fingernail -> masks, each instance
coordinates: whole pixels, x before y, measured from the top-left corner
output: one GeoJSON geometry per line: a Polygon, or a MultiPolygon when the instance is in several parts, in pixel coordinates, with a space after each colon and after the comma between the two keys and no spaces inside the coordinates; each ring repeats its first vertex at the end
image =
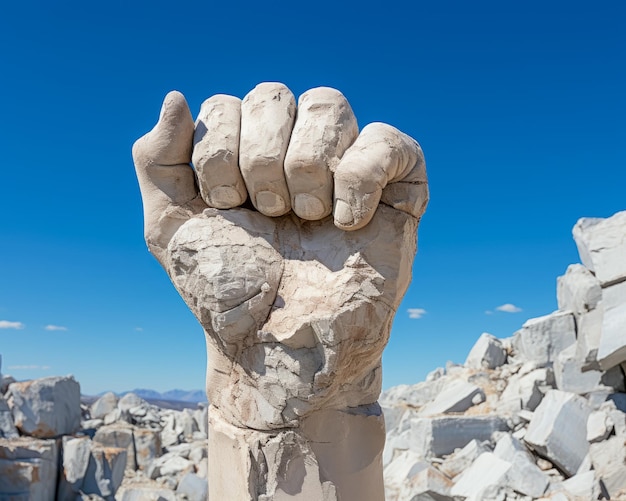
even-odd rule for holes
{"type": "Polygon", "coordinates": [[[260,191],[256,197],[256,206],[259,211],[265,215],[273,217],[281,215],[285,213],[286,205],[285,201],[281,196],[269,191],[260,191]]]}
{"type": "Polygon", "coordinates": [[[230,186],[218,186],[209,191],[209,202],[214,208],[227,209],[241,205],[242,202],[240,194],[236,189],[230,186]]]}
{"type": "Polygon", "coordinates": [[[348,203],[342,200],[338,199],[335,201],[334,214],[334,218],[335,222],[342,226],[347,227],[352,226],[354,222],[354,219],[352,211],[348,203]]]}
{"type": "Polygon", "coordinates": [[[310,194],[302,193],[295,196],[293,204],[293,210],[300,218],[306,219],[317,220],[324,216],[325,210],[324,205],[320,199],[310,194]]]}

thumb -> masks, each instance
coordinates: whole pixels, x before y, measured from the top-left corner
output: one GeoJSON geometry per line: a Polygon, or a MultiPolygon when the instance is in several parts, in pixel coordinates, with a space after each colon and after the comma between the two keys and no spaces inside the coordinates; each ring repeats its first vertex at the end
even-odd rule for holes
{"type": "Polygon", "coordinates": [[[194,172],[190,165],[193,141],[194,123],[186,100],[180,92],[172,91],[165,97],[158,122],[152,130],[135,142],[132,153],[143,201],[145,238],[152,253],[162,262],[161,255],[175,232],[180,226],[195,213],[201,211],[205,206],[200,207],[194,172]]]}

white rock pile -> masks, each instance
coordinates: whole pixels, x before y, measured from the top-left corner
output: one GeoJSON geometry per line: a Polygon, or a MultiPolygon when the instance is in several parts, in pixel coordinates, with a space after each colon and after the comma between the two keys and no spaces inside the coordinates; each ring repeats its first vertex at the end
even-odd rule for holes
{"type": "Polygon", "coordinates": [[[529,320],[511,338],[499,339],[485,333],[478,339],[463,365],[448,364],[446,368],[433,371],[424,382],[391,388],[381,396],[387,427],[387,442],[384,457],[387,501],[414,501],[567,500],[626,499],[626,393],[624,373],[626,366],[626,210],[606,219],[581,219],[572,230],[583,264],[572,264],[557,282],[558,311],[546,316],[529,320]]]}
{"type": "Polygon", "coordinates": [[[207,497],[207,406],[201,406],[195,410],[185,409],[181,411],[158,408],[130,392],[121,398],[112,393],[105,394],[90,406],[81,405],[79,384],[71,377],[50,377],[19,383],[5,375],[0,388],[0,499],[26,501],[81,500],[160,501],[205,501],[207,497]]]}
{"type": "MultiPolygon", "coordinates": [[[[557,283],[558,312],[528,321],[511,337],[503,340],[486,333],[478,339],[463,365],[450,364],[431,373],[423,383],[394,387],[380,395],[387,426],[387,441],[383,460],[387,501],[492,501],[550,499],[556,501],[626,498],[626,392],[624,372],[626,365],[626,211],[607,219],[581,219],[573,229],[582,264],[571,265],[557,283]]],[[[89,406],[80,404],[80,386],[70,375],[20,382],[0,374],[0,499],[39,501],[43,500],[198,501],[207,499],[207,407],[180,411],[159,408],[130,393],[121,398],[109,392],[89,406]]]]}

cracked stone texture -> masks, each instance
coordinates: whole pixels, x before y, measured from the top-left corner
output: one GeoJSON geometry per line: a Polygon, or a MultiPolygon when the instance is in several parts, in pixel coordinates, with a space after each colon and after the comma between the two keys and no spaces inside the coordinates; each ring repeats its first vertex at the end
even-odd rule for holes
{"type": "Polygon", "coordinates": [[[417,142],[389,125],[373,123],[359,133],[356,120],[344,96],[334,89],[318,88],[305,92],[296,105],[294,95],[281,83],[263,83],[242,99],[217,94],[205,102],[195,123],[181,93],[167,94],[157,126],[134,144],[133,154],[144,205],[146,243],[206,332],[208,360],[207,393],[211,406],[209,414],[209,495],[211,499],[271,500],[292,499],[383,501],[383,497],[382,454],[385,439],[384,420],[377,400],[381,387],[381,358],[396,310],[410,282],[418,222],[427,204],[428,192],[423,154],[417,142]]]}

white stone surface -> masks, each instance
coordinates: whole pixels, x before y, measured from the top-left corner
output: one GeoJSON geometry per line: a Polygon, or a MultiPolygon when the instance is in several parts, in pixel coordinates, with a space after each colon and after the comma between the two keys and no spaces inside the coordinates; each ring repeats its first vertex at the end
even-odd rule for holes
{"type": "Polygon", "coordinates": [[[442,457],[451,453],[458,448],[462,448],[474,439],[480,441],[489,440],[494,431],[503,431],[508,429],[505,419],[498,416],[447,416],[449,417],[416,418],[411,421],[410,432],[410,442],[412,448],[424,457],[442,457]]]}
{"type": "Polygon", "coordinates": [[[484,488],[493,485],[502,485],[506,482],[507,474],[512,466],[509,462],[501,459],[491,452],[485,452],[479,456],[475,462],[464,472],[455,479],[455,483],[450,491],[453,496],[460,496],[468,498],[473,498],[479,494],[484,488]]]}
{"type": "Polygon", "coordinates": [[[420,415],[427,416],[437,415],[438,414],[463,412],[475,404],[484,401],[485,397],[484,392],[476,385],[460,379],[453,379],[448,382],[437,396],[434,401],[421,408],[420,415]]]}
{"type": "Polygon", "coordinates": [[[582,371],[586,361],[578,359],[577,352],[577,346],[574,344],[569,346],[559,353],[554,364],[554,374],[556,383],[556,387],[560,390],[580,394],[585,394],[595,390],[600,385],[603,374],[601,371],[593,370],[582,371]]]}
{"type": "Polygon", "coordinates": [[[507,471],[506,486],[513,488],[517,492],[535,498],[542,496],[548,487],[549,483],[549,479],[535,463],[525,446],[518,440],[504,432],[499,438],[493,451],[494,455],[501,459],[509,462],[513,466],[507,471]]]}
{"type": "Polygon", "coordinates": [[[590,311],[596,308],[602,297],[602,292],[601,285],[597,278],[585,267],[579,264],[572,264],[567,269],[565,275],[557,278],[557,301],[559,310],[566,311],[572,311],[577,317],[590,311]]]}
{"type": "Polygon", "coordinates": [[[588,417],[591,413],[591,409],[586,400],[576,394],[555,390],[550,390],[535,411],[524,439],[526,443],[542,456],[546,457],[569,475],[575,474],[589,450],[589,445],[586,439],[588,417]]]}
{"type": "Polygon", "coordinates": [[[601,480],[606,490],[612,499],[617,496],[619,491],[626,488],[626,450],[623,436],[612,436],[608,440],[590,445],[590,454],[593,467],[596,473],[597,478],[601,480]]]}
{"type": "Polygon", "coordinates": [[[176,490],[177,493],[186,496],[187,501],[206,501],[208,494],[208,487],[206,479],[199,476],[192,472],[188,472],[181,477],[176,490]]]}
{"type": "Polygon", "coordinates": [[[488,446],[488,442],[481,442],[473,438],[465,447],[456,450],[446,458],[444,462],[440,465],[440,470],[450,478],[457,476],[468,468],[478,456],[485,452],[491,452],[491,448],[488,446]]]}
{"type": "Polygon", "coordinates": [[[626,210],[606,219],[596,218],[582,218],[576,224],[573,230],[574,239],[578,248],[581,260],[586,267],[594,273],[604,287],[605,286],[626,279],[626,236],[626,210]]]}
{"type": "Polygon", "coordinates": [[[58,499],[70,499],[77,497],[80,493],[100,496],[108,499],[112,499],[123,480],[127,457],[127,452],[126,448],[107,447],[91,441],[88,437],[76,437],[67,436],[62,439],[63,449],[63,460],[58,491],[58,499]]]}
{"type": "Polygon", "coordinates": [[[15,424],[22,434],[40,438],[49,438],[77,431],[80,425],[80,387],[73,377],[49,377],[23,382],[12,383],[9,387],[13,416],[15,424]]]}
{"type": "Polygon", "coordinates": [[[626,281],[603,289],[603,297],[602,301],[603,309],[603,313],[601,337],[597,354],[598,363],[603,370],[607,370],[626,361],[626,281]]]}
{"type": "Polygon", "coordinates": [[[115,423],[117,424],[108,425],[101,427],[97,430],[93,438],[93,441],[100,444],[105,447],[121,448],[127,450],[126,468],[133,470],[137,469],[135,443],[133,435],[133,427],[124,423],[115,423]]]}
{"type": "Polygon", "coordinates": [[[5,438],[9,439],[18,437],[18,432],[14,422],[12,413],[5,399],[0,395],[0,438],[5,438]]]}
{"type": "Polygon", "coordinates": [[[501,341],[494,336],[488,333],[483,333],[474,345],[468,355],[464,365],[471,368],[478,369],[486,368],[487,369],[494,369],[502,365],[506,362],[507,355],[506,350],[501,341]]]}
{"type": "Polygon", "coordinates": [[[91,405],[90,410],[90,415],[92,419],[98,419],[103,418],[117,407],[118,397],[112,392],[107,392],[99,398],[91,405]]]}
{"type": "Polygon", "coordinates": [[[525,374],[519,374],[512,375],[509,379],[506,387],[500,397],[498,408],[505,412],[515,412],[519,410],[527,410],[534,411],[544,397],[544,388],[554,387],[554,375],[552,369],[548,368],[540,368],[531,371],[525,374]]]}
{"type": "Polygon", "coordinates": [[[9,500],[50,501],[55,501],[57,475],[58,449],[55,440],[42,440],[23,437],[10,439],[0,438],[0,498],[9,500]]]}
{"type": "Polygon", "coordinates": [[[573,496],[580,498],[581,500],[591,500],[598,499],[600,494],[600,487],[595,475],[595,471],[589,471],[575,475],[567,479],[560,484],[560,488],[567,492],[570,497],[573,496]]]}
{"type": "Polygon", "coordinates": [[[576,339],[575,321],[572,313],[558,311],[548,315],[528,320],[523,325],[521,330],[515,333],[513,344],[516,356],[525,361],[532,361],[541,365],[547,365],[553,363],[558,355],[562,350],[575,343],[576,339]]]}
{"type": "Polygon", "coordinates": [[[604,441],[608,437],[613,430],[614,425],[609,415],[603,410],[598,410],[592,412],[589,416],[587,423],[587,441],[591,443],[604,441]]]}

